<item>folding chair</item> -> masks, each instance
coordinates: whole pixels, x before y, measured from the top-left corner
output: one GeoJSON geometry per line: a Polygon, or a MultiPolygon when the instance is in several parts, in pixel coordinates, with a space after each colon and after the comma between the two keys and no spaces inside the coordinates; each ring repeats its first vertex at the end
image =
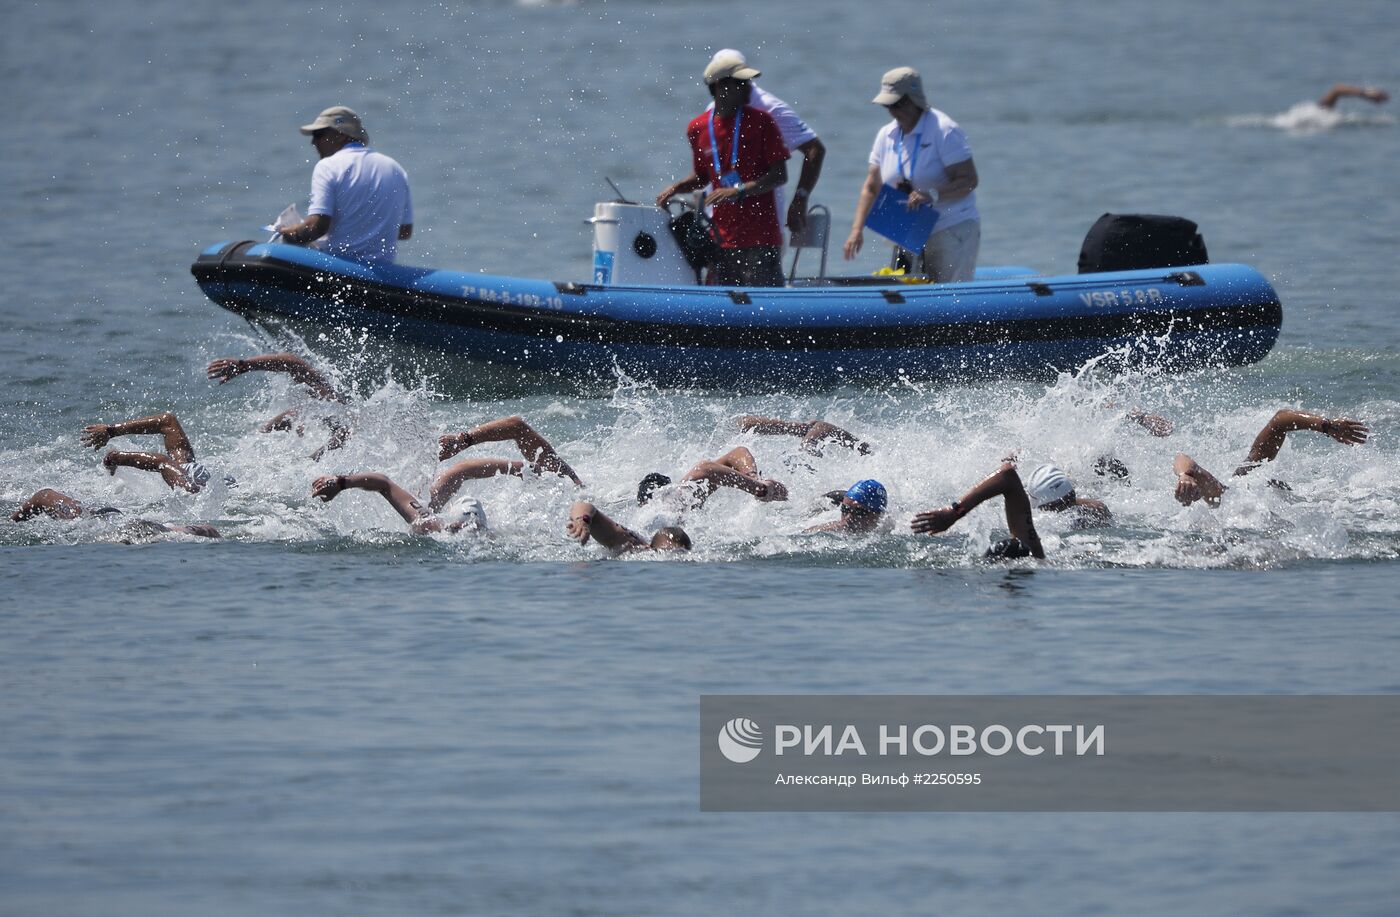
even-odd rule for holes
{"type": "Polygon", "coordinates": [[[807,213],[806,225],[802,233],[793,233],[789,244],[793,251],[793,257],[788,280],[792,281],[795,277],[801,250],[805,248],[820,249],[821,255],[819,279],[826,277],[830,226],[830,211],[826,206],[817,204],[810,207],[807,213]]]}

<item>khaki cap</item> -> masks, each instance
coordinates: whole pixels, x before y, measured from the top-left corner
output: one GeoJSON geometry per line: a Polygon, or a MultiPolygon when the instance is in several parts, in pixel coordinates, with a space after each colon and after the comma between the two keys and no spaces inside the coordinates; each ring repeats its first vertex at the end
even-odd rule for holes
{"type": "Polygon", "coordinates": [[[358,115],[350,108],[343,106],[335,106],[325,109],[311,124],[300,126],[300,132],[309,135],[321,129],[332,129],[354,140],[368,142],[368,136],[358,115]]]}
{"type": "Polygon", "coordinates": [[[761,75],[761,71],[748,66],[744,54],[732,49],[723,49],[716,53],[704,71],[704,82],[708,85],[712,85],[722,79],[751,80],[761,75]]]}
{"type": "Polygon", "coordinates": [[[893,105],[906,95],[924,110],[929,107],[924,94],[921,76],[918,71],[911,67],[899,67],[886,72],[881,79],[881,91],[871,102],[884,106],[893,105]]]}

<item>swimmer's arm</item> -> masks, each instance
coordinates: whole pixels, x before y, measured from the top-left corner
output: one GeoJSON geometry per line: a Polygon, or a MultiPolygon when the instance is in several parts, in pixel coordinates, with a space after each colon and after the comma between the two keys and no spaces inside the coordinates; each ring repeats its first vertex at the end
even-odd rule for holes
{"type": "Polygon", "coordinates": [[[284,352],[257,356],[245,359],[231,358],[221,358],[211,362],[206,369],[207,377],[222,384],[245,373],[255,371],[278,372],[286,373],[296,382],[306,386],[319,399],[344,403],[349,400],[334,389],[327,378],[303,358],[291,353],[284,352]]]}
{"type": "Polygon", "coordinates": [[[434,512],[443,508],[467,480],[483,479],[503,475],[523,476],[524,462],[495,459],[466,459],[455,464],[442,472],[435,478],[430,491],[430,505],[434,512]]]}
{"type": "Polygon", "coordinates": [[[686,482],[699,482],[705,486],[707,495],[719,487],[730,487],[747,493],[762,501],[786,501],[788,494],[785,486],[776,480],[758,478],[715,461],[701,461],[683,477],[686,482]]]}
{"type": "Polygon", "coordinates": [[[1278,410],[1256,437],[1243,465],[1235,470],[1236,477],[1247,474],[1260,464],[1274,460],[1280,452],[1288,433],[1303,430],[1310,430],[1323,433],[1344,444],[1357,445],[1365,443],[1369,434],[1369,429],[1364,423],[1348,418],[1333,419],[1289,409],[1278,410]]]}
{"type": "Polygon", "coordinates": [[[947,530],[983,502],[1003,493],[1008,475],[1017,477],[1015,463],[1004,460],[997,472],[977,484],[959,499],[947,507],[922,512],[916,515],[911,523],[912,531],[921,534],[936,534],[947,530]]]}
{"type": "MultiPolygon", "coordinates": [[[[1170,436],[1174,428],[1173,422],[1161,415],[1136,409],[1132,409],[1123,415],[1125,420],[1137,423],[1154,436],[1163,437],[1170,436]]],[[[1119,406],[1111,399],[1102,404],[1105,410],[1114,410],[1119,406]]]]}
{"type": "Polygon", "coordinates": [[[828,422],[818,420],[806,421],[796,421],[745,414],[739,421],[740,432],[752,432],[762,435],[791,435],[801,437],[803,447],[812,450],[825,441],[830,441],[868,455],[872,447],[849,432],[828,422]]]}
{"type": "Polygon", "coordinates": [[[762,435],[785,435],[804,436],[810,429],[813,422],[796,421],[753,415],[744,415],[739,420],[739,428],[741,432],[752,432],[762,435]]]}
{"type": "Polygon", "coordinates": [[[214,526],[203,523],[195,523],[197,524],[165,526],[166,531],[199,537],[217,539],[222,537],[219,531],[214,526]]]}
{"type": "MultiPolygon", "coordinates": [[[[268,421],[260,428],[261,432],[266,433],[277,431],[291,431],[298,415],[296,409],[290,409],[281,412],[268,421]]],[[[297,426],[297,433],[300,437],[304,432],[304,428],[297,426]]]]}
{"type": "Polygon", "coordinates": [[[342,448],[349,439],[352,432],[351,428],[342,424],[334,418],[327,418],[325,422],[331,431],[331,435],[326,443],[313,452],[309,457],[314,461],[320,461],[327,451],[332,451],[342,448]]]}
{"type": "Polygon", "coordinates": [[[431,513],[411,494],[382,473],[371,472],[333,476],[323,476],[313,482],[312,495],[326,502],[333,500],[344,490],[359,489],[377,493],[384,497],[405,521],[417,529],[427,526],[433,518],[431,513]]]}
{"type": "Polygon", "coordinates": [[[648,547],[647,543],[630,530],[613,521],[592,503],[583,501],[572,504],[566,530],[570,537],[582,545],[586,545],[590,538],[605,548],[616,553],[621,553],[648,547]]]}
{"type": "Polygon", "coordinates": [[[1178,502],[1187,507],[1198,500],[1203,499],[1211,506],[1218,506],[1222,495],[1226,488],[1209,472],[1202,467],[1190,456],[1183,453],[1176,456],[1173,468],[1178,477],[1175,489],[1175,496],[1178,502]]]}
{"type": "Polygon", "coordinates": [[[1152,436],[1163,437],[1170,436],[1174,428],[1173,422],[1159,414],[1134,410],[1125,415],[1127,420],[1137,423],[1149,432],[1152,436]]]}
{"type": "Polygon", "coordinates": [[[571,479],[577,486],[582,486],[582,481],[568,464],[562,458],[547,439],[536,430],[521,416],[515,415],[486,422],[462,433],[439,436],[439,459],[445,460],[467,448],[484,443],[512,441],[537,471],[547,471],[571,479]]]}
{"type": "Polygon", "coordinates": [[[830,441],[858,452],[863,455],[871,453],[871,448],[869,444],[859,439],[848,431],[824,421],[812,421],[808,430],[802,437],[802,446],[812,449],[818,448],[821,443],[830,441]]]}
{"type": "Polygon", "coordinates": [[[45,488],[38,491],[16,509],[10,518],[12,522],[22,522],[41,514],[47,515],[55,519],[67,520],[79,517],[83,512],[82,504],[76,499],[68,495],[49,488],[45,488]]]}
{"type": "Polygon", "coordinates": [[[1353,97],[1362,98],[1377,104],[1386,102],[1389,98],[1388,92],[1377,87],[1362,87],[1340,83],[1333,86],[1317,103],[1321,108],[1332,109],[1343,97],[1353,97]]]}
{"type": "Polygon", "coordinates": [[[946,508],[926,511],[915,516],[910,526],[915,533],[935,534],[946,530],[980,504],[999,495],[1003,498],[1007,523],[1011,536],[1023,542],[1036,558],[1044,558],[1044,551],[1034,526],[1030,503],[1014,464],[1005,461],[995,472],[977,484],[955,503],[946,508]]]}

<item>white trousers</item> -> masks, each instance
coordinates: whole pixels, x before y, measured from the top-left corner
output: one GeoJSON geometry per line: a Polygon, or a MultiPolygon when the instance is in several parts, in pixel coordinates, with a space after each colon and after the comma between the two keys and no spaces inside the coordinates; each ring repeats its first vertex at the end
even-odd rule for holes
{"type": "Polygon", "coordinates": [[[923,252],[924,273],[935,283],[968,282],[973,280],[980,243],[980,220],[968,220],[946,229],[935,231],[931,236],[923,252]]]}

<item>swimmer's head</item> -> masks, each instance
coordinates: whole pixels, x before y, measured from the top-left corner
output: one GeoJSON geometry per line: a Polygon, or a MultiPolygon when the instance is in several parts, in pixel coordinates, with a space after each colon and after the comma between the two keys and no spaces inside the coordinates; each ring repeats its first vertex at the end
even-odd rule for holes
{"type": "Polygon", "coordinates": [[[843,506],[847,505],[846,500],[871,513],[877,514],[885,512],[887,504],[887,491],[881,483],[872,479],[865,479],[854,484],[846,491],[843,501],[843,506]]]}
{"type": "Polygon", "coordinates": [[[675,526],[670,526],[658,530],[651,539],[650,546],[653,550],[660,551],[691,550],[692,544],[690,537],[682,528],[675,526]]]}
{"type": "Polygon", "coordinates": [[[1114,457],[1105,455],[1098,458],[1095,464],[1095,473],[1102,477],[1114,477],[1126,483],[1130,481],[1130,470],[1122,461],[1114,457]]]}
{"type": "Polygon", "coordinates": [[[1040,508],[1055,510],[1067,508],[1073,502],[1075,491],[1073,483],[1062,469],[1052,464],[1044,464],[1034,469],[1026,482],[1025,490],[1033,505],[1040,508]]]}
{"type": "Polygon", "coordinates": [[[464,530],[485,531],[488,526],[483,506],[476,498],[469,496],[458,496],[440,514],[448,532],[455,533],[464,530]]]}
{"type": "Polygon", "coordinates": [[[878,482],[873,480],[863,480],[853,485],[844,492],[835,492],[840,509],[843,527],[850,532],[866,532],[872,530],[879,525],[887,505],[887,496],[885,488],[878,482]]]}
{"type": "Polygon", "coordinates": [[[656,491],[672,483],[672,479],[666,475],[655,471],[645,476],[639,484],[637,492],[637,501],[639,505],[646,505],[654,496],[656,491]]]}
{"type": "Polygon", "coordinates": [[[987,549],[982,559],[987,562],[1017,559],[1033,556],[1033,552],[1019,539],[1013,537],[999,541],[987,549]]]}

